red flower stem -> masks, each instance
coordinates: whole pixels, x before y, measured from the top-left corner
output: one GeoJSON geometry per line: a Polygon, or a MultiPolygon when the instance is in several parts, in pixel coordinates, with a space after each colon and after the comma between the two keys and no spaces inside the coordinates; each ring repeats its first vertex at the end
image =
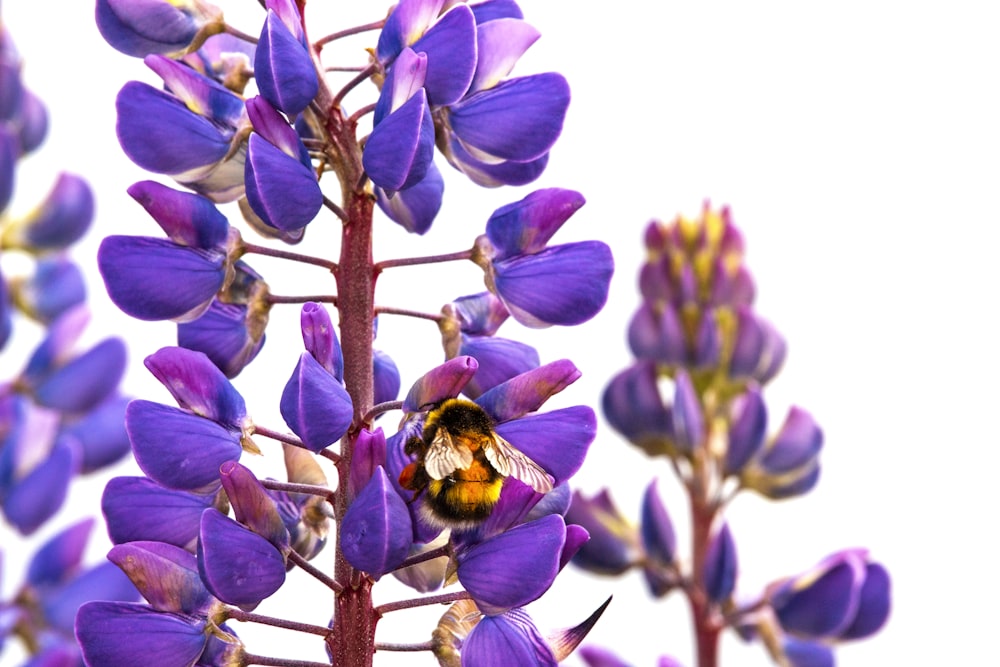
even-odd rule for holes
{"type": "Polygon", "coordinates": [[[280,628],[308,634],[312,634],[325,637],[331,633],[330,629],[326,627],[302,623],[297,622],[244,611],[234,607],[226,609],[224,613],[225,618],[219,621],[229,619],[244,622],[248,622],[280,628]]]}
{"type": "Polygon", "coordinates": [[[385,18],[381,20],[347,29],[333,33],[317,40],[314,45],[318,52],[324,45],[339,39],[364,32],[381,29],[385,23],[385,18]]]}
{"type": "Polygon", "coordinates": [[[402,409],[403,401],[388,401],[375,405],[364,417],[364,421],[370,423],[374,421],[376,417],[389,411],[402,409]]]}
{"type": "Polygon", "coordinates": [[[711,538],[711,531],[717,507],[698,495],[691,494],[692,530],[692,560],[693,564],[692,581],[693,585],[686,590],[691,610],[696,646],[698,667],[717,667],[719,642],[721,626],[713,620],[712,604],[705,592],[703,584],[708,550],[711,538]]]}
{"type": "Polygon", "coordinates": [[[419,265],[437,263],[441,263],[450,261],[471,260],[473,253],[473,249],[451,253],[421,257],[407,258],[401,258],[382,261],[375,265],[377,271],[381,271],[388,268],[419,265]]]}
{"type": "Polygon", "coordinates": [[[301,304],[309,302],[328,303],[336,305],[338,300],[336,295],[317,295],[295,296],[268,295],[266,299],[269,304],[301,304]]]}
{"type": "Polygon", "coordinates": [[[375,309],[378,314],[387,314],[398,315],[428,320],[436,322],[440,322],[444,319],[442,315],[427,313],[400,308],[379,306],[375,309]]]}
{"type": "Polygon", "coordinates": [[[318,496],[329,499],[334,496],[334,492],[330,489],[326,487],[315,485],[296,483],[281,482],[274,480],[265,479],[260,481],[262,485],[268,489],[290,493],[298,493],[318,496]]]}
{"type": "Polygon", "coordinates": [[[293,252],[261,246],[243,241],[239,244],[245,254],[255,254],[290,260],[302,263],[319,266],[327,269],[332,272],[336,272],[338,268],[337,264],[325,259],[293,252]]]}
{"type": "Polygon", "coordinates": [[[377,642],[375,646],[376,650],[385,651],[410,652],[423,651],[429,651],[433,650],[435,646],[433,641],[411,644],[402,644],[377,642]]]}
{"type": "Polygon", "coordinates": [[[329,663],[321,663],[310,661],[298,660],[294,660],[257,655],[248,653],[243,653],[239,665],[244,666],[255,665],[281,667],[330,667],[329,663]]]}
{"type": "Polygon", "coordinates": [[[408,558],[393,571],[399,570],[410,566],[415,565],[444,556],[449,556],[451,552],[451,546],[447,544],[442,546],[414,556],[408,558]]]}
{"type": "Polygon", "coordinates": [[[471,599],[471,595],[465,590],[451,593],[386,603],[375,608],[375,612],[380,615],[394,611],[438,604],[448,604],[465,599],[471,599]]]}

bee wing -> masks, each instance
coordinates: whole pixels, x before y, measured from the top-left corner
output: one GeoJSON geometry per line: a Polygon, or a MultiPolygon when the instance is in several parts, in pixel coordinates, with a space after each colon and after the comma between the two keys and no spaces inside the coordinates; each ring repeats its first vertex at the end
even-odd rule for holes
{"type": "Polygon", "coordinates": [[[447,429],[439,428],[435,438],[428,448],[424,460],[424,468],[431,478],[437,480],[443,479],[457,469],[466,469],[473,463],[473,454],[467,447],[455,443],[447,429]]]}
{"type": "Polygon", "coordinates": [[[538,493],[547,493],[552,490],[552,478],[536,463],[500,436],[494,433],[492,441],[484,447],[485,456],[494,469],[503,476],[511,476],[530,486],[538,493]]]}

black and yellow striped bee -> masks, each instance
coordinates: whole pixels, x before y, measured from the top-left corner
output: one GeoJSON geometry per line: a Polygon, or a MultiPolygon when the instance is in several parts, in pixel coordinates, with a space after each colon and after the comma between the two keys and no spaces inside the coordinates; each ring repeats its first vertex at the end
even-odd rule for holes
{"type": "Polygon", "coordinates": [[[464,399],[450,398],[435,405],[427,412],[421,436],[411,437],[405,445],[405,453],[417,458],[403,470],[399,479],[401,486],[418,494],[426,489],[422,517],[433,526],[468,530],[488,518],[499,499],[504,477],[514,477],[540,493],[548,493],[552,488],[552,478],[537,464],[496,433],[492,419],[478,404],[464,399]]]}

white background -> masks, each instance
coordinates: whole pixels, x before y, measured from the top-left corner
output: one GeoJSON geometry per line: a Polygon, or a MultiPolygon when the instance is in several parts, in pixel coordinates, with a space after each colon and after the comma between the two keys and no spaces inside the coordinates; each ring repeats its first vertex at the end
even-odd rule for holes
{"type": "MultiPolygon", "coordinates": [[[[643,227],[650,218],[698,214],[704,200],[729,205],[747,240],[749,265],[758,282],[758,310],[782,331],[791,345],[785,369],[767,393],[774,424],[792,402],[812,411],[826,432],[822,481],[808,497],[777,504],[740,496],[728,513],[740,552],[740,590],[748,595],[842,547],[864,546],[893,573],[894,607],[888,627],[874,639],[837,649],[840,665],[981,664],[990,661],[996,622],[995,526],[996,412],[995,255],[1000,142],[997,70],[1000,57],[992,2],[644,2],[590,3],[523,0],[526,18],[544,34],[515,72],[561,71],[574,92],[564,133],[538,186],[571,187],[584,193],[589,202],[554,240],[602,239],[612,246],[618,266],[607,309],[583,328],[525,333],[546,361],[570,356],[585,375],[552,404],[597,403],[604,381],[628,363],[623,330],[638,302],[635,287],[643,227]]],[[[93,26],[92,3],[6,1],[2,17],[24,56],[26,82],[50,106],[52,130],[45,147],[22,167],[14,209],[24,211],[44,193],[58,168],[84,173],[98,192],[96,227],[73,253],[88,270],[94,319],[87,340],[118,332],[129,337],[133,363],[125,384],[132,394],[169,401],[138,362],[174,337],[173,325],[133,323],[108,304],[93,262],[97,243],[107,233],[157,234],[159,230],[123,190],[145,176],[121,154],[114,137],[113,96],[128,78],[150,78],[141,64],[106,47],[93,26]]],[[[639,577],[593,580],[569,569],[531,611],[543,629],[573,625],[613,592],[616,598],[590,638],[643,667],[665,652],[693,665],[685,605],[679,597],[649,602],[639,577]]],[[[493,208],[523,196],[533,188],[481,191],[441,162],[448,188],[443,214],[427,237],[413,238],[383,220],[378,223],[376,259],[468,248],[493,208]]],[[[683,541],[686,509],[664,462],[645,459],[603,426],[576,484],[589,493],[610,484],[625,514],[636,517],[642,488],[657,475],[683,541]]],[[[295,307],[275,307],[263,356],[236,381],[259,424],[280,428],[276,400],[300,348],[295,307]]],[[[446,300],[482,289],[472,265],[393,270],[379,282],[378,303],[436,311],[446,300]]],[[[434,325],[383,317],[377,345],[395,356],[406,386],[441,358],[434,325]]],[[[318,624],[328,621],[330,599],[302,575],[259,610],[318,624]]],[[[331,20],[310,16],[324,4],[314,0],[307,12],[313,37],[380,16],[383,3],[330,3],[331,20]]],[[[256,640],[252,628],[240,627],[251,651],[321,660],[319,641],[280,633],[256,640]]],[[[333,290],[319,269],[307,269],[305,287],[278,263],[250,260],[281,295],[333,290]]],[[[421,641],[432,623],[418,612],[397,612],[378,626],[382,641],[421,641]]],[[[43,534],[97,509],[100,482],[77,486],[67,507],[43,534]]],[[[30,549],[3,526],[4,594],[9,596],[30,549]]],[[[325,214],[312,228],[304,250],[335,257],[335,219],[325,214]]],[[[761,648],[726,636],[724,664],[769,665],[761,648]]],[[[0,358],[0,377],[9,378],[39,333],[22,324],[13,347],[0,358]]],[[[380,656],[376,664],[434,664],[426,655],[380,656]]],[[[232,21],[250,34],[259,31],[259,11],[232,21]]],[[[371,41],[345,50],[349,64],[360,64],[371,41]]],[[[380,583],[378,602],[396,598],[406,590],[380,583]]],[[[96,539],[90,556],[101,559],[107,545],[96,539]]],[[[371,101],[367,90],[350,99],[355,107],[371,101]]],[[[17,272],[17,258],[4,257],[4,272],[17,272]]],[[[18,657],[9,650],[0,664],[15,665],[18,657]]],[[[522,338],[515,323],[501,333],[522,338]]]]}

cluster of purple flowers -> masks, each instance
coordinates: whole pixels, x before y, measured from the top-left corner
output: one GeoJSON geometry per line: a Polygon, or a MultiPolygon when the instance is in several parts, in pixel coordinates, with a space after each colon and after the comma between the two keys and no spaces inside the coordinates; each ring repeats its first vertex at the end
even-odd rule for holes
{"type": "MultiPolygon", "coordinates": [[[[0,29],[0,261],[19,255],[26,274],[0,271],[0,349],[13,361],[8,343],[41,327],[44,333],[19,369],[5,361],[0,383],[0,517],[22,536],[34,535],[63,507],[73,478],[106,468],[129,454],[129,443],[122,423],[127,401],[117,390],[126,364],[124,341],[109,337],[81,351],[77,343],[89,319],[83,276],[68,252],[89,228],[94,216],[94,199],[88,184],[79,176],[62,172],[45,199],[26,215],[16,216],[11,209],[19,160],[41,146],[49,125],[44,105],[22,82],[20,61],[9,33],[0,29]]],[[[96,599],[135,600],[139,595],[125,576],[109,562],[88,568],[82,555],[94,521],[85,520],[59,532],[34,552],[21,582],[8,599],[0,598],[0,645],[17,640],[31,657],[30,665],[79,665],[79,654],[73,634],[76,609],[84,602],[96,599]]],[[[5,543],[2,548],[9,553],[25,545],[5,543]]]]}
{"type": "Polygon", "coordinates": [[[512,1],[403,0],[367,29],[382,29],[370,58],[340,90],[332,90],[320,47],[355,28],[310,42],[297,2],[268,0],[259,39],[227,26],[220,10],[203,2],[97,0],[97,24],[112,47],[143,60],[164,85],[128,82],[117,96],[118,137],[125,153],[141,168],[170,177],[189,192],[142,180],[128,191],[157,223],[165,236],[109,236],[102,241],[97,261],[111,299],[133,318],[177,322],[179,344],[150,354],[144,363],[176,400],[176,406],[135,399],[125,411],[125,429],[143,476],[117,478],[108,483],[101,503],[114,546],[109,556],[135,584],[147,602],[99,601],[82,606],[75,629],[88,665],[138,664],[153,649],[162,665],[277,664],[274,658],[249,654],[230,621],[266,623],[321,636],[331,662],[342,666],[370,664],[375,650],[426,650],[448,665],[553,665],[574,650],[603,611],[603,606],[576,627],[545,637],[524,608],[542,595],[589,536],[565,517],[571,495],[567,482],[581,466],[596,429],[595,413],[584,405],[539,413],[545,401],[581,375],[569,359],[543,363],[531,346],[493,335],[508,317],[528,327],[571,326],[591,319],[605,303],[614,265],[607,245],[594,241],[549,245],[554,235],[585,202],[578,192],[554,188],[539,190],[496,211],[462,251],[434,257],[372,262],[372,222],[375,205],[410,232],[425,234],[442,207],[444,178],[432,162],[436,144],[450,164],[480,185],[525,184],[540,176],[561,129],[569,101],[569,86],[560,74],[509,77],[517,58],[539,37],[512,1]],[[261,351],[272,310],[298,302],[304,348],[276,399],[288,431],[255,422],[234,380],[261,351]],[[388,269],[449,260],[470,260],[483,270],[486,291],[457,298],[435,315],[375,305],[375,278],[388,269]],[[410,315],[439,325],[446,362],[431,361],[400,402],[401,375],[389,355],[371,348],[378,315],[410,315]],[[335,600],[333,616],[308,624],[257,614],[257,606],[280,590],[293,569],[307,572],[335,600]],[[318,266],[330,273],[337,293],[326,297],[277,296],[244,260],[252,253],[318,266]],[[393,610],[438,603],[454,603],[420,645],[400,645],[374,639],[378,618],[393,610]],[[274,241],[305,246],[306,227],[324,211],[344,223],[337,261],[274,247],[274,241]],[[440,405],[451,402],[478,416],[480,428],[421,446],[440,405]],[[372,607],[371,590],[388,573],[422,594],[460,583],[460,589],[372,607]],[[455,485],[454,512],[485,503],[486,513],[452,523],[434,519],[435,485],[455,485]],[[258,479],[244,453],[272,455],[276,445],[283,453],[287,480],[258,479]],[[246,224],[269,244],[250,244],[220,209],[235,201],[246,224]],[[379,88],[378,100],[346,110],[357,85],[371,79],[379,88]],[[403,411],[399,429],[388,437],[373,421],[393,409],[403,411]],[[322,572],[311,563],[328,542],[336,552],[334,572],[322,572]],[[443,456],[452,467],[440,476],[423,457],[443,456]],[[359,138],[358,121],[370,113],[373,131],[359,138]],[[324,193],[332,171],[340,200],[324,193]],[[335,306],[341,336],[324,302],[335,306]]]}
{"type": "MultiPolygon", "coordinates": [[[[763,391],[785,360],[785,341],[752,307],[756,288],[743,262],[743,239],[726,209],[716,211],[706,207],[699,219],[649,224],[645,239],[648,258],[638,277],[643,302],[629,324],[628,341],[636,362],[611,380],[602,399],[607,420],[622,436],[650,456],[668,458],[689,496],[692,524],[691,558],[687,565],[681,556],[672,522],[653,481],[645,491],[639,527],[632,526],[616,507],[606,489],[592,497],[575,494],[567,517],[589,530],[592,539],[576,554],[575,563],[592,572],[614,575],[638,568],[656,598],[680,588],[690,600],[700,665],[715,665],[719,631],[729,626],[747,640],[760,639],[775,662],[802,667],[833,665],[833,644],[869,636],[879,630],[890,613],[890,581],[886,569],[861,549],[849,549],[832,554],[801,574],[774,582],[756,597],[736,599],[737,555],[735,535],[722,513],[739,491],[750,490],[774,500],[800,496],[818,482],[823,433],[811,414],[792,406],[777,429],[770,427],[763,391]]],[[[623,665],[614,655],[594,649],[584,655],[591,667],[623,665]]]]}

